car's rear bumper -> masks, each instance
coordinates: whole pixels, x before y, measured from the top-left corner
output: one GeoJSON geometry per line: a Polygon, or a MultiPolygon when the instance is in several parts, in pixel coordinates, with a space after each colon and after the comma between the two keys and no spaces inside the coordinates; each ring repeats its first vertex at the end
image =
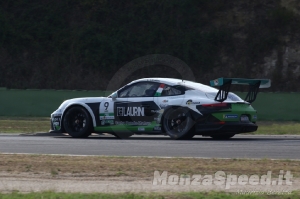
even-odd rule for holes
{"type": "Polygon", "coordinates": [[[249,122],[250,123],[234,122],[227,122],[225,123],[221,123],[201,124],[196,124],[195,129],[196,134],[204,135],[208,134],[219,133],[243,133],[252,132],[256,131],[258,127],[256,124],[249,122]]]}

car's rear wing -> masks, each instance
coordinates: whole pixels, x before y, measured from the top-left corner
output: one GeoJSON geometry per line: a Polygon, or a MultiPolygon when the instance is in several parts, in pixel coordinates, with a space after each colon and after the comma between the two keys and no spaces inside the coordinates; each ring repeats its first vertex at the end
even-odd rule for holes
{"type": "Polygon", "coordinates": [[[214,86],[220,86],[219,90],[215,98],[216,101],[222,102],[226,100],[232,84],[249,85],[249,90],[245,99],[247,102],[251,103],[255,101],[259,88],[269,88],[271,85],[271,80],[269,79],[252,79],[234,78],[217,78],[219,79],[211,80],[209,85],[214,86]]]}

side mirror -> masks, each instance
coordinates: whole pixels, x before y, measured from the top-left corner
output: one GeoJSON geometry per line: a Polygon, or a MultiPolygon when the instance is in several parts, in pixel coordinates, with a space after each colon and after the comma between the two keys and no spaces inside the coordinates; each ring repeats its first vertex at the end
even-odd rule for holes
{"type": "Polygon", "coordinates": [[[117,92],[115,92],[111,94],[112,99],[115,100],[117,97],[117,92]]]}

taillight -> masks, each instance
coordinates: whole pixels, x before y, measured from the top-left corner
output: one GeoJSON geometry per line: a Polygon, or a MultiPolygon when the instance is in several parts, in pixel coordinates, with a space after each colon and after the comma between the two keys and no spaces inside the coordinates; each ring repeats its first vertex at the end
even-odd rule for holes
{"type": "Polygon", "coordinates": [[[212,107],[210,108],[217,107],[221,107],[219,108],[223,107],[227,107],[228,105],[228,103],[217,103],[213,104],[204,104],[201,106],[209,108],[212,107]]]}
{"type": "Polygon", "coordinates": [[[203,111],[207,110],[208,111],[212,111],[226,109],[231,109],[231,104],[227,103],[215,103],[213,104],[205,104],[198,106],[197,107],[198,110],[203,111]]]}

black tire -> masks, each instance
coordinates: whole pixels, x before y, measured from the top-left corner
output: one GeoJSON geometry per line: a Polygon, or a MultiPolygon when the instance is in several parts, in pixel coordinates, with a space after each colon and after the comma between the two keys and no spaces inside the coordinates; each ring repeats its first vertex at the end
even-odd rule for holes
{"type": "Polygon", "coordinates": [[[194,135],[193,128],[194,122],[188,109],[180,107],[174,107],[167,110],[163,117],[163,128],[166,133],[173,139],[189,139],[193,137],[194,135]]]}
{"type": "Polygon", "coordinates": [[[90,115],[86,109],[82,107],[78,106],[74,106],[76,107],[71,107],[66,113],[63,120],[64,127],[67,133],[74,138],[83,138],[87,137],[91,134],[92,126],[92,121],[90,115]]]}
{"type": "Polygon", "coordinates": [[[233,133],[229,133],[231,134],[227,134],[215,135],[211,135],[210,137],[217,140],[227,140],[231,138],[236,134],[233,133]]]}

